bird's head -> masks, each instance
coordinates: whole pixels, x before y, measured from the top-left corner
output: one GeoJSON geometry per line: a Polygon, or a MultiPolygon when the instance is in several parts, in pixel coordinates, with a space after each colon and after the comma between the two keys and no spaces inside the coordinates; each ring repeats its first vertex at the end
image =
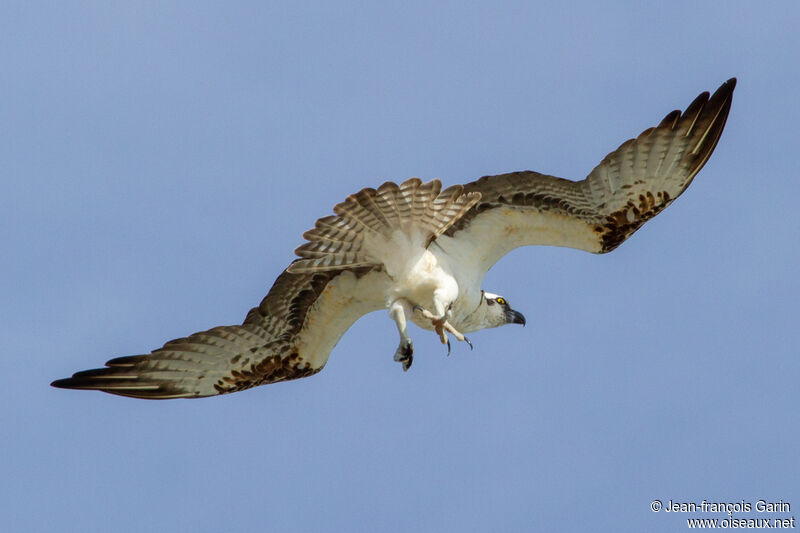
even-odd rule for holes
{"type": "Polygon", "coordinates": [[[504,297],[491,293],[483,291],[481,305],[484,309],[484,327],[488,328],[497,327],[507,324],[520,324],[525,325],[526,321],[524,316],[511,308],[508,302],[504,297]]]}

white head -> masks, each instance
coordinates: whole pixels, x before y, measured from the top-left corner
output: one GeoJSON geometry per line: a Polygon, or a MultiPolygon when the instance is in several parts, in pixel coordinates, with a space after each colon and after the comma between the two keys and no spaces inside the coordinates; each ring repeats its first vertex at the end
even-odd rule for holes
{"type": "Polygon", "coordinates": [[[482,329],[497,327],[508,324],[519,324],[526,325],[525,317],[520,313],[512,309],[507,301],[504,297],[485,291],[481,291],[481,301],[477,308],[463,321],[470,325],[464,331],[476,331],[482,329]]]}

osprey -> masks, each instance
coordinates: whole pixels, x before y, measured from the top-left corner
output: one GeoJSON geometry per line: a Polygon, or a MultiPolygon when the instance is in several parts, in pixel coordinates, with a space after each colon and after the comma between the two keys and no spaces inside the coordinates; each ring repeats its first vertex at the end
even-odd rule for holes
{"type": "Polygon", "coordinates": [[[98,390],[119,395],[154,399],[206,397],[308,376],[321,370],[339,339],[358,318],[374,310],[387,309],[401,337],[393,358],[407,371],[413,362],[413,343],[407,331],[408,321],[435,333],[450,348],[449,336],[470,343],[463,334],[511,323],[525,325],[525,318],[502,297],[480,289],[483,278],[492,265],[513,249],[527,245],[564,246],[601,254],[611,251],[680,195],[711,156],[725,125],[736,81],[730,78],[711,96],[702,92],[683,112],[673,110],[658,124],[613,151],[580,182],[528,171],[491,176],[443,190],[439,180],[423,183],[418,178],[361,190],[333,208],[334,215],[321,218],[303,237],[308,241],[295,250],[298,257],[278,278],[259,306],[249,311],[242,325],[218,327],[171,341],[149,354],[112,358],[105,368],[83,371],[52,383],[54,387],[98,390]]]}

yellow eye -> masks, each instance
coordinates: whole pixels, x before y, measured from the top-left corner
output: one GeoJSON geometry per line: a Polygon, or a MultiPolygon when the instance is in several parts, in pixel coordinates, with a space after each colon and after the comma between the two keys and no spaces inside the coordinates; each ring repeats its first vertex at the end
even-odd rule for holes
{"type": "Polygon", "coordinates": [[[495,300],[501,305],[505,305],[507,304],[506,300],[502,297],[499,297],[495,300]]]}

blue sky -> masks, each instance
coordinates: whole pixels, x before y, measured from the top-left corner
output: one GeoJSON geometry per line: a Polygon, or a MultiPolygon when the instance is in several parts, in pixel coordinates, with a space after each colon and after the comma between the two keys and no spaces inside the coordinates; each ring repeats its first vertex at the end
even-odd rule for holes
{"type": "Polygon", "coordinates": [[[207,3],[5,3],[0,18],[0,213],[2,305],[0,519],[6,531],[347,531],[684,530],[686,516],[650,511],[650,501],[788,501],[800,515],[799,403],[798,252],[798,70],[797,3],[677,2],[663,3],[521,2],[207,3]],[[310,378],[206,400],[151,402],[49,388],[49,382],[117,356],[148,352],[167,340],[220,324],[239,324],[288,263],[305,230],[348,194],[390,179],[440,177],[446,185],[524,168],[581,180],[611,149],[734,75],[740,78],[728,124],[714,155],[685,194],[611,255],[597,256],[567,249],[530,248],[514,251],[489,272],[484,284],[526,315],[529,325],[473,333],[474,352],[457,345],[448,359],[434,336],[414,328],[415,364],[407,374],[391,359],[398,339],[385,312],[365,316],[341,339],[324,371],[310,378]]]}

